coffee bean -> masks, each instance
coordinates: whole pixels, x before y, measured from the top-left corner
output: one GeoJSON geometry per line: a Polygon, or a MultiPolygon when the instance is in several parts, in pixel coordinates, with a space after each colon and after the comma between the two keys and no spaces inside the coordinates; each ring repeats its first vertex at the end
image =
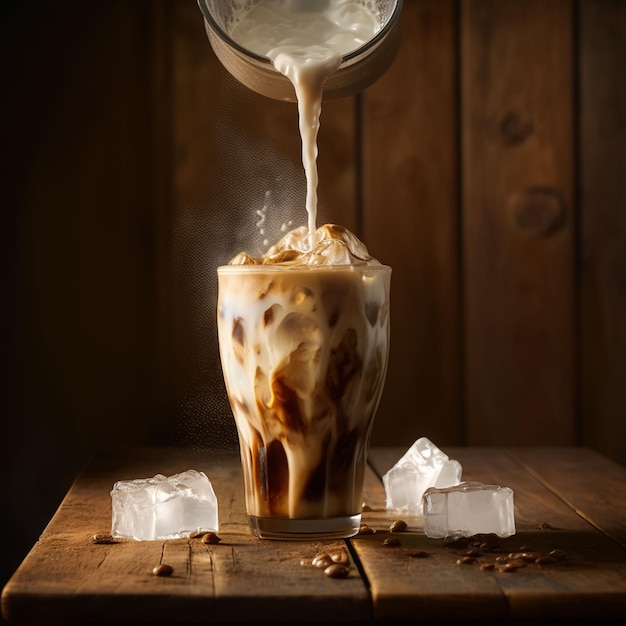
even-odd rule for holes
{"type": "Polygon", "coordinates": [[[200,539],[206,535],[207,533],[207,531],[195,531],[197,532],[193,532],[190,534],[190,538],[195,539],[200,539]]]}
{"type": "Polygon", "coordinates": [[[490,571],[495,569],[495,564],[493,563],[485,563],[481,565],[480,568],[483,571],[490,571]]]}
{"type": "Polygon", "coordinates": [[[567,552],[561,549],[554,549],[548,553],[548,556],[560,561],[560,560],[564,560],[568,558],[568,556],[567,552]]]}
{"type": "Polygon", "coordinates": [[[483,542],[479,544],[480,550],[484,552],[494,553],[495,552],[501,552],[502,548],[501,545],[490,542],[483,542]]]}
{"type": "Polygon", "coordinates": [[[153,568],[152,573],[157,576],[164,577],[171,576],[174,570],[172,566],[165,564],[161,564],[153,568]]]}
{"type": "Polygon", "coordinates": [[[324,568],[324,574],[329,577],[334,578],[346,578],[349,573],[349,569],[346,565],[339,563],[333,563],[324,568]]]}
{"type": "Polygon", "coordinates": [[[370,535],[375,533],[375,530],[371,528],[366,524],[361,524],[359,528],[358,534],[361,535],[370,535]]]}
{"type": "Polygon", "coordinates": [[[527,563],[524,559],[509,559],[508,564],[508,565],[512,565],[518,568],[526,567],[527,563]]]}
{"type": "Polygon", "coordinates": [[[94,534],[92,540],[94,544],[110,544],[115,543],[114,539],[110,533],[98,533],[94,534]]]}
{"type": "Polygon", "coordinates": [[[499,571],[507,573],[516,571],[518,568],[515,564],[509,563],[507,563],[499,567],[499,571]]]}
{"type": "Polygon", "coordinates": [[[470,545],[484,552],[497,552],[502,551],[502,541],[498,536],[492,533],[484,534],[476,535],[470,543],[470,545]]]}
{"type": "Polygon", "coordinates": [[[533,552],[516,552],[514,553],[509,553],[508,557],[510,561],[511,560],[516,561],[533,562],[540,556],[539,553],[533,552]]]}
{"type": "Polygon", "coordinates": [[[362,505],[362,511],[365,512],[371,512],[373,509],[365,502],[363,502],[362,505]]]}
{"type": "Polygon", "coordinates": [[[482,554],[479,550],[473,549],[469,550],[465,553],[465,556],[474,557],[478,557],[482,556],[482,554]]]}
{"type": "Polygon", "coordinates": [[[488,546],[499,547],[502,545],[502,541],[500,537],[494,533],[484,533],[472,536],[472,544],[475,546],[480,546],[484,544],[488,546]]]}
{"type": "Polygon", "coordinates": [[[552,529],[556,529],[556,528],[547,522],[544,522],[539,525],[539,527],[540,529],[545,530],[552,529]]]}
{"type": "Polygon", "coordinates": [[[221,540],[221,538],[214,532],[207,532],[207,533],[203,535],[201,539],[202,543],[207,544],[218,544],[221,540]]]}
{"type": "Polygon", "coordinates": [[[457,565],[466,565],[475,563],[476,561],[474,557],[466,556],[459,558],[456,562],[457,565]]]}
{"type": "Polygon", "coordinates": [[[547,556],[539,556],[535,561],[536,564],[541,566],[544,565],[548,565],[553,564],[557,562],[553,557],[547,556]]]}
{"type": "Polygon", "coordinates": [[[320,553],[313,558],[311,562],[312,565],[317,568],[325,568],[332,564],[333,562],[329,554],[325,552],[320,553]]]}
{"type": "Polygon", "coordinates": [[[418,550],[420,551],[416,551],[409,554],[410,557],[419,558],[424,558],[428,557],[428,553],[426,551],[418,550]]]}
{"type": "Polygon", "coordinates": [[[408,524],[403,520],[395,520],[390,526],[390,532],[402,532],[406,530],[408,526],[408,524]]]}
{"type": "Polygon", "coordinates": [[[300,565],[303,566],[311,566],[312,564],[312,563],[311,559],[304,559],[304,558],[300,560],[300,565]]]}
{"type": "Polygon", "coordinates": [[[344,550],[339,550],[329,553],[329,555],[331,560],[336,563],[349,564],[350,560],[348,553],[344,550]]]}
{"type": "Polygon", "coordinates": [[[387,538],[383,541],[383,545],[388,546],[398,546],[400,545],[400,541],[396,538],[387,538]]]}

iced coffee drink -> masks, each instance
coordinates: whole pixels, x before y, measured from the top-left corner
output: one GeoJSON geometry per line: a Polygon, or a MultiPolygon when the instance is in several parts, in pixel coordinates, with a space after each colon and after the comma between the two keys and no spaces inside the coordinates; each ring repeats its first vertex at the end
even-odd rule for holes
{"type": "Polygon", "coordinates": [[[240,253],[227,265],[219,268],[218,327],[220,354],[227,391],[238,430],[248,515],[253,533],[264,538],[348,537],[357,533],[360,524],[363,481],[370,435],[386,372],[389,343],[389,296],[391,269],[370,257],[364,245],[349,230],[328,224],[311,233],[304,227],[291,232],[259,259],[240,253]]]}
{"type": "MultiPolygon", "coordinates": [[[[317,228],[317,139],[324,88],[340,68],[350,67],[363,52],[378,50],[401,2],[364,2],[360,0],[335,0],[320,2],[284,2],[280,0],[260,0],[253,2],[219,3],[227,32],[221,36],[239,50],[269,64],[291,81],[298,106],[298,123],[302,140],[302,158],[307,184],[306,202],[307,226],[293,230],[258,259],[241,252],[228,265],[218,268],[218,330],[221,360],[227,389],[239,434],[248,515],[253,533],[262,538],[348,537],[358,532],[365,465],[372,424],[385,378],[389,344],[389,296],[391,269],[370,257],[364,244],[343,227],[328,225],[317,228]]],[[[232,72],[239,63],[230,64],[220,43],[215,50],[232,72]]],[[[248,73],[233,72],[241,79],[248,73]]],[[[348,81],[354,88],[362,82],[348,81]]],[[[216,25],[209,12],[209,23],[216,25]]]]}

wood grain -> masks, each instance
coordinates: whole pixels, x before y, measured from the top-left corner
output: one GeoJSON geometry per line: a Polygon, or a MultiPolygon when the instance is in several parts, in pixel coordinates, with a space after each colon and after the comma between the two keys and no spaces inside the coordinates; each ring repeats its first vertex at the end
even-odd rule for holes
{"type": "Polygon", "coordinates": [[[467,444],[574,444],[576,436],[575,303],[574,259],[575,239],[573,104],[573,72],[572,9],[570,1],[499,2],[490,0],[463,1],[461,18],[463,129],[463,260],[464,266],[466,421],[467,444]]]}
{"type": "Polygon", "coordinates": [[[457,152],[459,148],[457,133],[458,112],[456,87],[457,51],[455,2],[444,0],[406,2],[403,8],[400,49],[392,66],[380,80],[364,92],[362,105],[363,215],[363,237],[373,255],[392,267],[391,348],[387,380],[373,434],[374,441],[379,445],[408,443],[423,434],[450,444],[462,442],[461,390],[459,233],[457,152]]]}
{"type": "Polygon", "coordinates": [[[584,442],[616,459],[626,460],[626,427],[623,417],[626,413],[626,261],[626,86],[623,60],[626,56],[626,6],[623,2],[583,0],[579,5],[579,49],[580,67],[579,90],[580,112],[579,128],[580,190],[580,285],[581,411],[584,442]]]}
{"type": "Polygon", "coordinates": [[[588,448],[518,448],[508,452],[524,466],[526,470],[549,488],[573,510],[609,537],[626,549],[626,486],[621,480],[623,468],[607,458],[588,448]]]}

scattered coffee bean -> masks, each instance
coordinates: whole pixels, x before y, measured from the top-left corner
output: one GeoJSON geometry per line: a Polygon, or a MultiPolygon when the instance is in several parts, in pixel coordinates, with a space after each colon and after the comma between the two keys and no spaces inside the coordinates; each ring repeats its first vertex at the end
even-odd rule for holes
{"type": "Polygon", "coordinates": [[[416,558],[424,558],[428,557],[428,553],[427,552],[422,550],[418,550],[418,551],[412,552],[408,555],[411,557],[416,558]]]}
{"type": "Polygon", "coordinates": [[[207,532],[207,533],[203,535],[201,539],[202,543],[207,544],[218,544],[221,540],[221,538],[214,532],[207,532]]]}
{"type": "Polygon", "coordinates": [[[400,543],[399,539],[395,538],[386,538],[383,542],[384,547],[385,546],[398,546],[401,544],[400,543]]]}
{"type": "Polygon", "coordinates": [[[346,564],[350,564],[350,559],[348,553],[344,550],[338,550],[330,553],[329,554],[331,560],[336,563],[346,564]]]}
{"type": "Polygon", "coordinates": [[[543,530],[556,529],[555,527],[550,524],[546,522],[544,522],[539,525],[539,528],[543,530]]]}
{"type": "Polygon", "coordinates": [[[494,553],[504,551],[501,545],[490,542],[483,542],[477,547],[483,552],[494,553]]]}
{"type": "Polygon", "coordinates": [[[472,564],[476,562],[476,558],[468,556],[465,556],[458,559],[457,558],[456,564],[459,565],[465,565],[472,564]]]}
{"type": "Polygon", "coordinates": [[[197,531],[191,533],[190,536],[191,539],[200,539],[206,535],[207,533],[207,531],[197,531]]]}
{"type": "Polygon", "coordinates": [[[94,544],[110,544],[115,543],[114,539],[110,533],[98,533],[94,534],[92,540],[94,544]]]}
{"type": "MultiPolygon", "coordinates": [[[[506,542],[493,533],[458,538],[444,544],[447,548],[458,549],[468,548],[463,555],[456,558],[456,565],[473,564],[479,557],[483,556],[482,552],[500,552],[505,553],[495,558],[495,562],[479,564],[482,571],[490,571],[496,569],[502,572],[514,572],[521,568],[537,566],[545,566],[557,563],[567,558],[567,554],[564,550],[558,549],[551,550],[546,556],[527,545],[521,546],[517,552],[509,552],[510,548],[505,550],[506,542]]],[[[554,527],[547,523],[543,523],[540,527],[545,529],[554,527]]],[[[414,552],[408,556],[414,556],[414,552]]]]}
{"type": "Polygon", "coordinates": [[[163,563],[153,568],[152,573],[157,576],[164,577],[171,576],[173,572],[173,567],[169,565],[163,563]]]}
{"type": "Polygon", "coordinates": [[[479,550],[473,549],[469,549],[465,554],[465,556],[474,557],[478,557],[482,556],[482,554],[479,550]]]}
{"type": "Polygon", "coordinates": [[[510,563],[506,563],[499,567],[499,571],[501,572],[505,572],[505,573],[517,571],[518,567],[517,565],[510,563]]]}
{"type": "Polygon", "coordinates": [[[532,563],[540,556],[539,553],[533,552],[516,552],[514,553],[509,553],[508,559],[512,561],[520,561],[532,563]]]}
{"type": "Polygon", "coordinates": [[[349,568],[345,565],[341,563],[333,563],[324,568],[324,574],[329,577],[334,578],[346,578],[349,573],[349,568]]]}
{"type": "Polygon", "coordinates": [[[484,548],[501,549],[502,545],[502,540],[494,533],[488,533],[484,534],[478,534],[471,537],[471,545],[474,547],[478,547],[482,549],[484,545],[486,547],[484,548]]]}
{"type": "Polygon", "coordinates": [[[360,535],[370,535],[375,533],[375,530],[370,527],[366,524],[361,524],[358,533],[360,535]]]}
{"type": "Polygon", "coordinates": [[[401,520],[395,520],[390,526],[390,532],[402,532],[406,530],[408,526],[408,525],[405,521],[400,519],[401,520]]]}
{"type": "Polygon", "coordinates": [[[558,560],[564,560],[568,558],[568,554],[565,550],[559,549],[553,549],[548,552],[547,555],[558,560]]]}
{"type": "Polygon", "coordinates": [[[318,554],[312,559],[311,563],[314,567],[322,569],[327,567],[333,563],[331,558],[328,553],[324,552],[318,554]]]}
{"type": "Polygon", "coordinates": [[[310,559],[304,559],[304,558],[300,560],[300,565],[303,566],[311,566],[312,564],[312,560],[310,559]]]}
{"type": "Polygon", "coordinates": [[[496,535],[492,533],[486,534],[477,534],[470,537],[459,538],[453,541],[448,547],[463,548],[468,547],[477,549],[484,552],[492,552],[501,551],[502,549],[501,539],[496,535]]]}
{"type": "Polygon", "coordinates": [[[362,505],[362,511],[365,512],[371,512],[373,509],[365,502],[363,502],[362,505]]]}

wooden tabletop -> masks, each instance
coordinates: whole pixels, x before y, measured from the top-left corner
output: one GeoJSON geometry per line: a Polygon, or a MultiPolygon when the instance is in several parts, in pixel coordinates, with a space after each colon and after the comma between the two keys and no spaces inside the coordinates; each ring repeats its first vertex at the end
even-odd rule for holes
{"type": "Polygon", "coordinates": [[[451,448],[444,451],[463,465],[463,478],[513,488],[517,534],[501,541],[498,551],[483,547],[473,563],[456,564],[470,549],[425,537],[417,519],[406,518],[409,530],[392,534],[388,528],[399,516],[385,510],[385,495],[380,477],[406,450],[383,448],[372,449],[364,496],[363,522],[377,532],[334,542],[258,540],[250,534],[245,516],[240,466],[236,454],[203,452],[170,448],[99,451],[71,488],[44,533],[2,591],[3,617],[14,623],[59,622],[282,622],[305,621],[363,622],[367,621],[588,618],[592,620],[626,617],[626,469],[586,448],[451,448]],[[114,481],[175,473],[189,469],[203,470],[210,478],[219,500],[220,543],[208,546],[197,539],[94,544],[93,534],[110,531],[111,513],[110,491],[114,481]],[[352,563],[347,579],[329,578],[313,566],[301,564],[325,548],[348,548],[352,563]],[[546,555],[553,550],[563,551],[565,558],[541,565],[532,562],[511,571],[480,568],[521,549],[546,555]],[[162,562],[175,569],[170,577],[154,577],[151,569],[162,562]],[[399,545],[384,545],[389,538],[399,539],[399,545]]]}

